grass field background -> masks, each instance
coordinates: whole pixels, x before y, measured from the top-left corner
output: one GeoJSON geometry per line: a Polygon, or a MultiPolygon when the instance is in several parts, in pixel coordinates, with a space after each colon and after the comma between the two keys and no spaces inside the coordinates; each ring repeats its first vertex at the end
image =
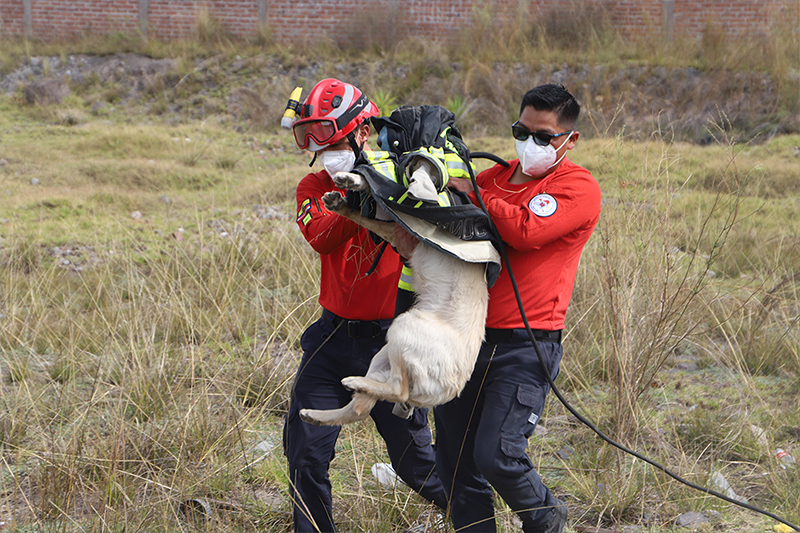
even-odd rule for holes
{"type": "MultiPolygon", "coordinates": [[[[58,104],[27,103],[22,89],[0,97],[0,529],[11,531],[289,531],[291,522],[280,433],[303,330],[318,316],[318,260],[295,226],[294,189],[310,160],[276,124],[295,78],[268,75],[268,66],[283,54],[296,63],[312,53],[227,40],[212,35],[179,45],[106,40],[67,44],[8,42],[0,55],[0,72],[10,73],[36,56],[64,60],[78,52],[133,52],[174,59],[174,64],[133,101],[124,85],[97,77],[78,85],[58,104]],[[183,503],[194,498],[209,502],[210,519],[186,519],[183,503]],[[211,90],[204,85],[211,75],[224,78],[211,90]],[[233,64],[241,65],[242,78],[227,76],[233,64]],[[199,66],[218,65],[216,75],[199,66]]],[[[794,130],[797,50],[787,50],[763,73],[788,95],[774,100],[773,121],[765,124],[720,113],[649,130],[652,120],[608,129],[587,115],[580,129],[587,131],[570,157],[596,176],[604,193],[601,220],[583,256],[568,318],[560,386],[568,400],[603,431],[694,482],[715,489],[715,474],[722,474],[739,496],[796,524],[800,521],[800,468],[780,468],[776,448],[800,457],[800,339],[798,293],[800,254],[800,135],[794,130]]],[[[551,397],[528,452],[547,483],[570,507],[570,532],[577,526],[618,526],[625,531],[673,531],[676,517],[697,510],[710,520],[694,530],[770,531],[777,522],[690,489],[600,441],[551,397]]],[[[331,472],[335,512],[341,531],[452,531],[436,512],[403,486],[387,491],[375,482],[369,467],[388,460],[379,437],[370,423],[343,427],[331,472]]],[[[441,77],[442,61],[430,59],[415,89],[395,81],[369,87],[383,109],[402,103],[438,103],[458,112],[469,148],[514,158],[513,141],[501,130],[514,120],[514,83],[496,83],[502,127],[481,127],[480,95],[464,84],[493,63],[481,54],[472,66],[473,77],[441,77]],[[448,97],[419,102],[426,79],[451,80],[448,97]]],[[[359,68],[359,76],[385,80],[407,44],[396,46],[383,60],[366,52],[336,51],[338,63],[322,66],[318,75],[359,68]]],[[[747,72],[748,47],[711,48],[711,36],[695,61],[729,61],[734,72],[747,72]]],[[[583,49],[543,49],[540,68],[557,56],[613,64],[627,59],[587,57],[583,49]]],[[[513,514],[497,500],[501,530],[515,531],[513,514]]],[[[658,54],[640,52],[631,62],[659,62],[658,54]]]]}

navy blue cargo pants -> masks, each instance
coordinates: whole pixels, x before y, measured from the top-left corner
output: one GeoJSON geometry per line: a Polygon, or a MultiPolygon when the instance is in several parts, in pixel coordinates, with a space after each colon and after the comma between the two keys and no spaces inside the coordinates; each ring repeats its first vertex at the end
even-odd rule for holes
{"type": "MultiPolygon", "coordinates": [[[[295,529],[297,533],[314,531],[331,532],[336,531],[332,515],[331,485],[328,473],[340,427],[318,427],[302,421],[299,416],[300,409],[336,409],[348,404],[353,394],[340,383],[345,376],[366,375],[372,357],[385,343],[385,334],[392,320],[372,321],[346,321],[324,310],[322,318],[310,326],[302,335],[301,344],[304,354],[294,382],[289,412],[284,428],[284,451],[288,460],[295,529]]],[[[394,403],[378,402],[371,412],[371,416],[386,444],[391,464],[400,478],[423,497],[444,509],[447,504],[445,493],[435,468],[435,455],[427,419],[428,409],[415,409],[410,419],[406,420],[392,414],[394,403]]]]}
{"type": "MultiPolygon", "coordinates": [[[[502,334],[498,340],[487,327],[487,342],[482,345],[474,371],[461,396],[435,409],[437,468],[450,498],[453,525],[457,532],[496,532],[492,486],[519,517],[526,532],[539,530],[551,516],[556,500],[535,470],[526,452],[528,439],[533,433],[544,406],[550,388],[539,360],[525,330],[493,330],[502,334]]],[[[536,333],[543,336],[538,342],[551,377],[556,379],[562,354],[561,331],[536,333]]]]}

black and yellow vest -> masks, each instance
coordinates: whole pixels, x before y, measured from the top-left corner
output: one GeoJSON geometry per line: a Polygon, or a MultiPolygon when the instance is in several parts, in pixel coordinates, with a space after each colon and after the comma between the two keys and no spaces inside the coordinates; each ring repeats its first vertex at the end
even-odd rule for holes
{"type": "Polygon", "coordinates": [[[418,238],[444,252],[469,261],[487,263],[487,281],[491,287],[500,271],[500,260],[494,245],[494,239],[488,215],[470,201],[467,195],[447,188],[450,177],[470,179],[475,174],[470,152],[454,124],[454,114],[441,106],[400,106],[388,116],[371,119],[378,133],[378,151],[364,151],[359,154],[352,172],[362,175],[370,184],[370,191],[361,193],[349,191],[347,197],[349,207],[361,210],[363,216],[374,218],[382,211],[418,238]],[[427,162],[433,170],[430,174],[436,190],[435,199],[420,200],[411,196],[408,191],[412,172],[421,161],[427,162]],[[410,224],[409,217],[421,220],[428,224],[422,233],[418,224],[410,224]]]}

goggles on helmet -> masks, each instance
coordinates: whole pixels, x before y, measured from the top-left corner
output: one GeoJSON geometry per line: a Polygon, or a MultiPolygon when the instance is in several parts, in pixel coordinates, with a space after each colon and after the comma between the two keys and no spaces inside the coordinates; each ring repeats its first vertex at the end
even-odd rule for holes
{"type": "Polygon", "coordinates": [[[328,120],[318,120],[314,121],[295,123],[293,126],[294,137],[298,147],[304,150],[308,148],[312,138],[318,146],[325,145],[338,131],[335,122],[328,120]]]}

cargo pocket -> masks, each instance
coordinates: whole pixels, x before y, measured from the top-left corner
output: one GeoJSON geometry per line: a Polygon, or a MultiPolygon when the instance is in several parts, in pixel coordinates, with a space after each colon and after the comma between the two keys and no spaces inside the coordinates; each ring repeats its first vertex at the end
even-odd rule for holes
{"type": "Polygon", "coordinates": [[[527,440],[523,435],[503,434],[502,433],[500,446],[503,453],[510,458],[520,458],[526,454],[527,446],[527,440]]]}
{"type": "Polygon", "coordinates": [[[416,446],[420,448],[424,448],[432,444],[433,441],[432,434],[428,425],[428,419],[427,417],[428,409],[415,408],[409,421],[410,430],[413,431],[413,439],[416,446]]]}
{"type": "Polygon", "coordinates": [[[528,384],[518,384],[516,398],[501,428],[501,448],[504,454],[510,457],[519,457],[525,454],[527,447],[527,440],[533,433],[539,418],[535,411],[541,411],[541,396],[536,387],[528,384]]]}

